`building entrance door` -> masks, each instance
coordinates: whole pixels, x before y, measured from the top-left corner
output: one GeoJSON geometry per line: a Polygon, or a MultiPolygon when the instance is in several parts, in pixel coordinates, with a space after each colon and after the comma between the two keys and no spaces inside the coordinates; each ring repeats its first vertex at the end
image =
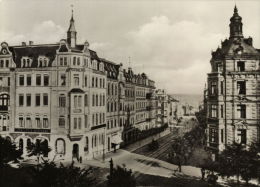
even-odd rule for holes
{"type": "Polygon", "coordinates": [[[79,159],[79,145],[77,144],[73,144],[73,148],[72,153],[73,158],[77,158],[78,161],[79,159]]]}

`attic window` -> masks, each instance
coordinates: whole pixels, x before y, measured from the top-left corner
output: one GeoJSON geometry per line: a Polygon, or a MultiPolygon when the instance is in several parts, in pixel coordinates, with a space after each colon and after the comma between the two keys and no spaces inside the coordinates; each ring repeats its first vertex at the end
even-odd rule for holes
{"type": "Polygon", "coordinates": [[[237,70],[241,72],[244,71],[245,71],[245,62],[243,61],[238,61],[237,64],[237,70]]]}

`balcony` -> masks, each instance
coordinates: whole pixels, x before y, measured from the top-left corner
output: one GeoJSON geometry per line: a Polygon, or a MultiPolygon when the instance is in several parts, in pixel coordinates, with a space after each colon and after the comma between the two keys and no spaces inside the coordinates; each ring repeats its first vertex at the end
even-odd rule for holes
{"type": "Polygon", "coordinates": [[[102,125],[93,126],[92,125],[91,130],[94,130],[106,127],[106,124],[100,124],[102,125]]]}
{"type": "Polygon", "coordinates": [[[82,109],[73,109],[73,113],[81,113],[82,111],[82,109]]]}
{"type": "Polygon", "coordinates": [[[0,111],[8,111],[9,106],[8,108],[8,106],[2,106],[4,105],[0,106],[0,111]]]}
{"type": "Polygon", "coordinates": [[[44,133],[50,133],[51,131],[51,129],[38,129],[24,128],[15,128],[14,131],[17,132],[29,132],[44,133]]]}

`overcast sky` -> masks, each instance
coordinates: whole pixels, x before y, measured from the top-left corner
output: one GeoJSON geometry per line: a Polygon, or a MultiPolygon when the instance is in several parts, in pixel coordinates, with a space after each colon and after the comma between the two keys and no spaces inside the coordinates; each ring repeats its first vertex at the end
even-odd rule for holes
{"type": "MultiPolygon", "coordinates": [[[[96,51],[99,56],[113,61],[117,63],[123,63],[126,69],[129,65],[128,60],[131,56],[131,66],[136,73],[145,72],[151,79],[155,80],[157,88],[164,88],[170,93],[202,94],[207,75],[210,71],[210,65],[211,51],[216,49],[221,41],[229,36],[229,20],[232,15],[235,2],[234,0],[218,1],[209,0],[199,1],[173,0],[174,1],[138,0],[131,1],[123,0],[103,0],[95,0],[91,1],[87,0],[41,0],[0,0],[0,41],[5,41],[12,45],[16,45],[24,41],[28,42],[30,40],[37,44],[44,43],[55,43],[59,42],[61,38],[65,38],[68,27],[71,14],[71,9],[70,5],[74,3],[74,16],[76,29],[78,33],[78,43],[82,43],[87,39],[90,44],[90,48],[96,51]]],[[[254,46],[260,49],[260,1],[247,0],[243,1],[236,0],[239,13],[243,20],[244,37],[252,36],[254,40],[254,46]]]]}

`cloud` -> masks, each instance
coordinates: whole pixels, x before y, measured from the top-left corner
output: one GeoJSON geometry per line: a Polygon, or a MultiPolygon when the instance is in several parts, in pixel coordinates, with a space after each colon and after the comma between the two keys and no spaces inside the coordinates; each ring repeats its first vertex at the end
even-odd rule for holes
{"type": "Polygon", "coordinates": [[[150,19],[150,21],[127,33],[126,36],[127,40],[126,45],[126,50],[134,60],[132,64],[134,70],[137,72],[146,71],[149,77],[156,81],[158,88],[162,87],[167,89],[170,93],[192,93],[191,92],[201,94],[204,87],[204,83],[206,82],[206,75],[210,70],[211,49],[216,49],[220,42],[225,36],[221,33],[215,33],[208,30],[207,26],[197,22],[185,20],[181,20],[173,22],[166,16],[155,16],[150,19]]]}
{"type": "Polygon", "coordinates": [[[21,42],[26,41],[34,41],[34,43],[50,43],[59,42],[60,40],[61,39],[65,37],[66,32],[64,28],[59,25],[55,24],[52,20],[47,20],[33,26],[33,27],[30,32],[25,34],[21,34],[3,30],[0,31],[0,40],[2,41],[6,41],[11,45],[19,45],[21,42]]]}

